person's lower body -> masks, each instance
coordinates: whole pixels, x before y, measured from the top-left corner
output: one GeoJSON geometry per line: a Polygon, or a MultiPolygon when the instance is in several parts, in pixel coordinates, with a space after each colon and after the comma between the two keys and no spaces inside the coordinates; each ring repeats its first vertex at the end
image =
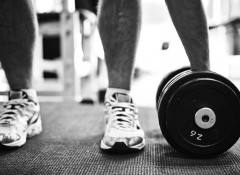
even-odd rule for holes
{"type": "Polygon", "coordinates": [[[100,148],[105,151],[112,151],[116,153],[119,152],[134,152],[142,150],[145,145],[144,133],[139,123],[137,109],[130,95],[130,91],[135,57],[141,25],[141,7],[140,0],[100,0],[98,13],[99,15],[99,32],[103,46],[107,68],[109,83],[105,98],[105,120],[106,124],[105,133],[100,145],[100,148]]]}
{"type": "MultiPolygon", "coordinates": [[[[144,147],[144,139],[143,134],[135,129],[130,136],[120,130],[129,124],[128,113],[123,115],[123,111],[131,111],[131,109],[123,107],[121,103],[118,106],[118,95],[113,95],[111,98],[110,91],[115,88],[126,91],[130,91],[133,66],[140,26],[140,1],[136,0],[129,1],[127,0],[100,0],[99,21],[99,30],[103,45],[108,70],[109,86],[106,97],[106,107],[107,111],[106,118],[106,128],[105,135],[101,143],[101,147],[108,149],[114,148],[114,145],[120,143],[126,147],[131,148],[132,145],[136,146],[140,149],[144,147]]],[[[180,37],[190,61],[192,70],[197,71],[201,71],[208,70],[210,66],[209,61],[208,33],[206,19],[202,5],[201,0],[191,0],[185,1],[166,0],[171,17],[180,37]]],[[[129,102],[127,106],[132,106],[129,102]]],[[[132,117],[130,121],[135,121],[132,117]]],[[[116,92],[117,94],[121,94],[121,92],[116,92]]],[[[125,98],[124,102],[128,101],[125,98]]]]}
{"type": "Polygon", "coordinates": [[[0,18],[1,22],[0,27],[0,60],[8,81],[10,88],[9,97],[9,101],[4,104],[0,114],[0,144],[11,147],[21,146],[25,144],[28,137],[31,137],[41,133],[42,129],[41,118],[39,113],[40,109],[36,92],[32,87],[31,80],[32,82],[32,62],[34,45],[36,33],[36,15],[33,9],[31,0],[21,0],[17,1],[13,0],[4,0],[0,2],[0,18]]]}

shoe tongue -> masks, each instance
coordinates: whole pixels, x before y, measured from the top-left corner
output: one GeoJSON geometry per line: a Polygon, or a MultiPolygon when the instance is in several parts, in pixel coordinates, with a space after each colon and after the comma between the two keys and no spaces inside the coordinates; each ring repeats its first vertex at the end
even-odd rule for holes
{"type": "Polygon", "coordinates": [[[26,95],[27,94],[22,91],[10,91],[9,96],[9,100],[19,99],[23,99],[26,95]]]}
{"type": "Polygon", "coordinates": [[[126,94],[117,93],[116,96],[116,100],[119,102],[131,102],[131,100],[130,96],[129,96],[126,94]]]}

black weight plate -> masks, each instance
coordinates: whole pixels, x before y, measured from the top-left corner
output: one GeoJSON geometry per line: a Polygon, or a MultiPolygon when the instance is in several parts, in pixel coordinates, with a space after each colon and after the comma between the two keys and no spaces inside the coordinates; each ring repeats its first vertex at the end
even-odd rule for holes
{"type": "Polygon", "coordinates": [[[227,79],[217,74],[210,72],[197,72],[185,71],[178,75],[172,82],[167,84],[165,88],[158,107],[159,121],[162,132],[169,144],[179,151],[194,156],[199,156],[208,157],[217,155],[229,149],[239,138],[239,129],[240,119],[238,116],[240,113],[240,97],[238,89],[227,79]],[[194,116],[197,110],[204,107],[209,107],[216,113],[216,123],[211,129],[203,129],[197,126],[194,121],[194,116]]]}
{"type": "Polygon", "coordinates": [[[198,80],[200,84],[192,83],[181,87],[180,89],[185,89],[176,92],[169,103],[167,110],[167,125],[168,129],[177,142],[182,145],[187,142],[189,144],[184,148],[188,150],[196,150],[196,146],[198,149],[196,154],[209,154],[209,155],[217,153],[224,151],[232,146],[232,139],[236,142],[238,138],[238,134],[234,138],[234,133],[237,128],[236,123],[235,111],[236,111],[238,107],[233,105],[237,103],[236,102],[231,94],[231,90],[225,87],[218,87],[217,93],[215,87],[218,86],[223,86],[218,82],[212,82],[208,80],[198,80]],[[214,126],[210,129],[202,129],[195,124],[194,119],[195,114],[198,110],[198,109],[205,107],[212,108],[215,113],[217,117],[217,121],[214,126]],[[201,89],[196,91],[196,87],[201,89]],[[207,83],[208,88],[205,87],[207,83]]]}
{"type": "Polygon", "coordinates": [[[163,97],[165,93],[167,87],[169,87],[176,78],[179,77],[179,73],[181,78],[183,74],[186,74],[182,72],[188,72],[190,71],[190,67],[186,67],[187,70],[179,72],[178,74],[174,76],[167,82],[166,83],[164,87],[163,85],[161,92],[159,94],[157,105],[158,116],[159,120],[159,124],[163,135],[165,139],[169,142],[172,138],[169,134],[168,129],[166,126],[165,121],[166,123],[165,119],[164,115],[163,115],[159,113],[159,109],[164,109],[168,106],[165,106],[165,101],[163,104],[162,101],[163,97]]]}
{"type": "Polygon", "coordinates": [[[181,68],[171,72],[164,77],[160,83],[157,90],[156,97],[156,106],[158,106],[158,101],[160,94],[162,91],[164,87],[167,83],[168,82],[174,77],[178,74],[184,71],[189,70],[190,70],[190,67],[183,67],[181,68]]]}

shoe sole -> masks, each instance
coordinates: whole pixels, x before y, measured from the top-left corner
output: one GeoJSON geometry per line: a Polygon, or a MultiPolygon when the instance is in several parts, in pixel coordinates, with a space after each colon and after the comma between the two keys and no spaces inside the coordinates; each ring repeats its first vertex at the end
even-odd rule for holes
{"type": "Polygon", "coordinates": [[[126,154],[135,153],[143,150],[145,146],[145,141],[143,138],[143,141],[137,145],[131,146],[133,147],[129,147],[123,142],[115,142],[115,144],[111,147],[107,146],[103,141],[103,140],[101,141],[100,148],[103,152],[109,153],[120,154],[126,154]]]}
{"type": "Polygon", "coordinates": [[[26,128],[26,132],[22,135],[20,139],[14,142],[8,143],[0,143],[4,146],[11,147],[20,147],[26,143],[27,138],[30,138],[41,133],[42,131],[42,125],[41,116],[38,114],[39,115],[37,121],[33,124],[29,125],[27,129],[26,128]]]}

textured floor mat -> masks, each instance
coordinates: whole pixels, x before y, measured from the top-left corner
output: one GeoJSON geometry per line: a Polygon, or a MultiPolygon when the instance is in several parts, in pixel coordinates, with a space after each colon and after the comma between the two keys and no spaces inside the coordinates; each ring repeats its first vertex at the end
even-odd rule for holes
{"type": "Polygon", "coordinates": [[[240,174],[240,144],[239,142],[227,152],[216,158],[204,160],[202,159],[190,159],[178,153],[172,148],[167,143],[163,137],[159,129],[156,111],[151,108],[140,108],[140,121],[145,132],[147,145],[144,151],[135,154],[125,155],[118,155],[106,154],[100,151],[99,144],[104,132],[103,113],[102,106],[86,106],[75,103],[42,103],[41,110],[44,130],[42,134],[29,140],[24,146],[18,149],[14,149],[0,148],[0,174],[72,174],[135,174],[139,175],[156,174],[182,174],[186,175],[203,174],[213,175],[226,174],[240,174]]]}

